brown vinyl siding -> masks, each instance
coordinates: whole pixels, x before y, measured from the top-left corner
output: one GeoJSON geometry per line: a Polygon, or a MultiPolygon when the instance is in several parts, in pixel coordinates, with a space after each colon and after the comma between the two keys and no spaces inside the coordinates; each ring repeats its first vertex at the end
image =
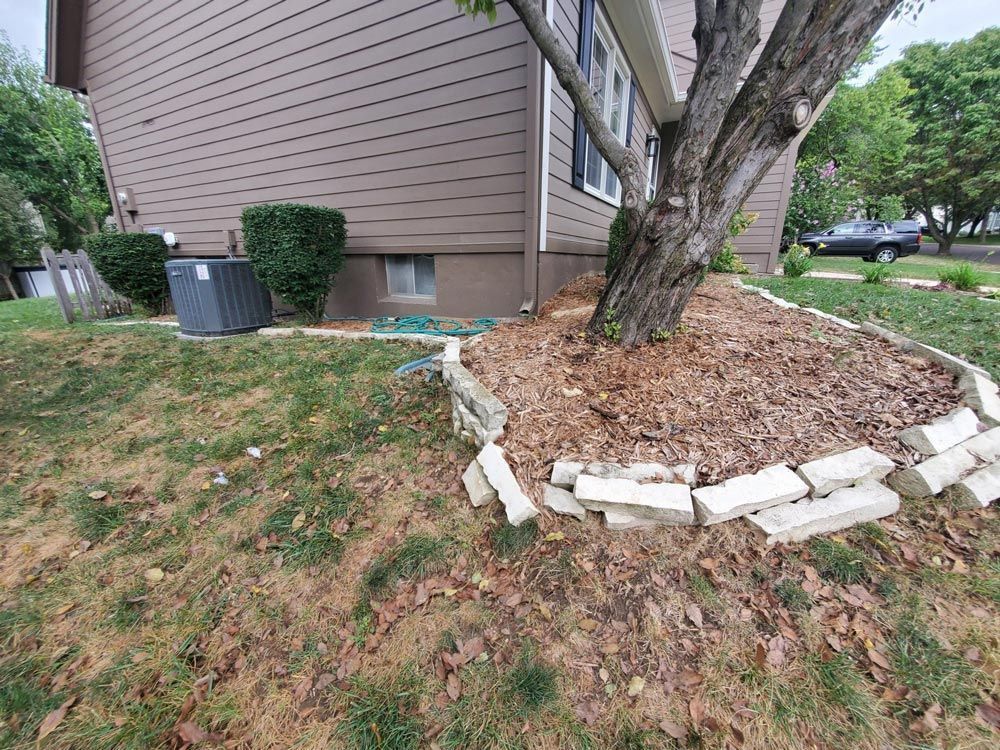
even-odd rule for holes
{"type": "Polygon", "coordinates": [[[139,211],[126,227],[160,226],[179,235],[178,255],[224,254],[221,229],[238,229],[241,208],[259,202],[296,201],[342,208],[348,218],[350,252],[522,252],[524,232],[527,33],[505,5],[495,25],[463,16],[451,0],[396,0],[360,6],[356,1],[184,0],[169,4],[124,0],[116,4],[90,2],[85,42],[85,80],[94,105],[114,187],[134,189],[139,211]]]}
{"type": "MultiPolygon", "coordinates": [[[[573,186],[572,182],[575,109],[569,97],[553,75],[551,98],[549,177],[546,251],[592,254],[606,254],[608,229],[617,209],[609,203],[573,186]]],[[[576,53],[579,44],[580,0],[556,0],[554,19],[556,29],[567,45],[576,53]]],[[[632,148],[642,156],[645,151],[645,136],[652,130],[656,130],[652,113],[641,90],[637,87],[631,142],[632,148]]]]}

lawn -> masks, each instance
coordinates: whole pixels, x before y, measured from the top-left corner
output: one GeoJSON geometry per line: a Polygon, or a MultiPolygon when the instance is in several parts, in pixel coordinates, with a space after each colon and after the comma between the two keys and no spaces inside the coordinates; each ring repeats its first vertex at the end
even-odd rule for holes
{"type": "Polygon", "coordinates": [[[764,549],[741,524],[620,533],[558,517],[510,528],[497,507],[472,509],[458,480],[474,451],[451,437],[450,404],[439,385],[392,371],[427,351],[398,343],[248,336],[206,343],[182,342],[160,327],[63,326],[50,300],[0,302],[0,650],[0,748],[85,748],[99,750],[216,745],[236,748],[467,749],[740,747],[744,748],[994,746],[995,703],[987,706],[1000,656],[1000,531],[995,511],[955,512],[947,502],[908,502],[895,518],[787,549],[764,549]]]}
{"type": "Polygon", "coordinates": [[[957,294],[835,280],[803,278],[760,277],[753,282],[790,301],[839,315],[855,322],[872,321],[921,342],[934,346],[979,365],[990,372],[996,380],[1000,380],[1000,303],[957,294]]]}
{"type": "MultiPolygon", "coordinates": [[[[890,266],[892,271],[898,278],[906,278],[938,280],[940,271],[953,267],[963,261],[943,256],[915,255],[899,259],[890,266]]],[[[820,256],[815,258],[813,270],[817,271],[860,274],[862,269],[872,266],[859,258],[820,256]]],[[[982,284],[986,286],[1000,287],[1000,266],[977,262],[976,267],[983,275],[982,284]]]]}

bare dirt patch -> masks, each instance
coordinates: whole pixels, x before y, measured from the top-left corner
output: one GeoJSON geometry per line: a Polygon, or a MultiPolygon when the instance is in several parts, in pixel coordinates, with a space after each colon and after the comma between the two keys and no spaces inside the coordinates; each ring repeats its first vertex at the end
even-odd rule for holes
{"type": "Polygon", "coordinates": [[[782,310],[757,297],[740,293],[725,280],[711,279],[700,287],[683,317],[681,328],[666,342],[628,351],[585,335],[588,311],[553,318],[551,313],[595,303],[602,285],[600,277],[581,277],[564,288],[536,320],[505,324],[469,350],[467,365],[511,412],[504,444],[518,464],[517,472],[529,487],[548,476],[550,462],[559,459],[688,462],[698,464],[700,482],[715,482],[784,461],[795,464],[841,450],[868,444],[904,465],[912,459],[895,437],[900,430],[947,413],[961,403],[951,375],[938,367],[887,348],[884,343],[847,331],[802,312],[782,310]]]}

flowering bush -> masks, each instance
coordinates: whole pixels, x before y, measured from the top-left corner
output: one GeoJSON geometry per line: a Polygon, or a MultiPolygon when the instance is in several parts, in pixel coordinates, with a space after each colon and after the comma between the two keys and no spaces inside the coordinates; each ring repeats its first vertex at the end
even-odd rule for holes
{"type": "Polygon", "coordinates": [[[813,263],[809,249],[797,243],[789,246],[788,250],[782,259],[783,272],[785,276],[794,278],[801,277],[812,269],[813,263]]]}
{"type": "Polygon", "coordinates": [[[824,164],[799,163],[793,179],[791,192],[782,235],[792,242],[803,232],[820,230],[855,215],[862,200],[856,181],[839,178],[836,164],[831,161],[824,164]]]}

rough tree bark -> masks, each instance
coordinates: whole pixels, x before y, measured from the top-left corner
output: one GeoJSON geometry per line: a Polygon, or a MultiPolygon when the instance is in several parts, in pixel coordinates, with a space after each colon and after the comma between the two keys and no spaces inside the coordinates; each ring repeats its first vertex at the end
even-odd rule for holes
{"type": "Polygon", "coordinates": [[[645,177],[639,158],[620,143],[601,118],[588,83],[577,62],[547,24],[540,0],[508,0],[583,117],[589,137],[621,181],[631,244],[608,280],[588,330],[601,334],[607,320],[620,324],[621,343],[630,347],[649,341],[655,332],[673,332],[701,274],[722,247],[732,215],[739,210],[770,167],[808,123],[812,113],[900,0],[788,0],[753,70],[740,87],[740,79],[750,55],[759,42],[761,0],[695,0],[697,64],[659,193],[650,204],[644,199],[645,177]]]}

